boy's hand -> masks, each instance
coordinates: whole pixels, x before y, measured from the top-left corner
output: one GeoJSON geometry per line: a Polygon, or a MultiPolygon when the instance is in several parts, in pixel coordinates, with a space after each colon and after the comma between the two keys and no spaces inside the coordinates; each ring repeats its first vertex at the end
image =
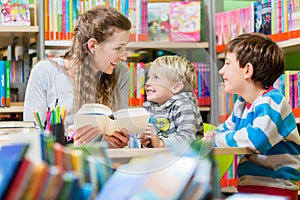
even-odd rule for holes
{"type": "Polygon", "coordinates": [[[204,134],[204,137],[200,140],[205,141],[213,141],[216,133],[215,131],[208,131],[208,132],[204,134]]]}
{"type": "Polygon", "coordinates": [[[154,127],[153,124],[148,124],[145,130],[145,132],[140,135],[140,141],[143,147],[151,147],[155,148],[160,147],[164,147],[164,143],[163,140],[158,137],[157,132],[156,132],[154,127]]]}

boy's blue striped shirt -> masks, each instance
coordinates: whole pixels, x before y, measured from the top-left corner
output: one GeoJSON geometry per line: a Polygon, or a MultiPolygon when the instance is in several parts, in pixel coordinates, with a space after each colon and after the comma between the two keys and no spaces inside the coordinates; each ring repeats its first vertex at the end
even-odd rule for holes
{"type": "Polygon", "coordinates": [[[217,133],[215,137],[215,146],[224,147],[247,147],[259,153],[254,155],[246,156],[242,158],[238,167],[239,185],[252,185],[255,183],[260,186],[279,187],[285,189],[297,190],[300,179],[300,138],[292,111],[286,99],[276,88],[269,91],[262,96],[256,99],[251,106],[247,109],[245,100],[241,97],[238,98],[231,114],[224,124],[220,125],[217,129],[217,133]]]}

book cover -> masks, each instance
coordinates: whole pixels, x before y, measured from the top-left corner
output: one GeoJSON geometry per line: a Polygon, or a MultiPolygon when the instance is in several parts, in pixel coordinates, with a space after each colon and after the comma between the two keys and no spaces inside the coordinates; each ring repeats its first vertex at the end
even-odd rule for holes
{"type": "Polygon", "coordinates": [[[253,9],[254,25],[253,23],[254,27],[254,32],[256,32],[261,33],[262,31],[262,2],[253,2],[252,5],[253,9]]]}
{"type": "Polygon", "coordinates": [[[272,31],[271,25],[272,25],[271,21],[272,15],[271,17],[272,10],[271,5],[271,1],[269,0],[263,0],[262,3],[262,12],[261,17],[262,15],[262,20],[261,33],[263,33],[267,35],[269,35],[273,32],[272,31]]]}
{"type": "Polygon", "coordinates": [[[87,125],[97,126],[101,129],[103,134],[112,135],[115,131],[119,131],[123,128],[127,129],[129,134],[142,133],[145,129],[148,123],[150,115],[148,111],[144,108],[138,107],[140,108],[133,108],[123,109],[113,112],[112,112],[110,108],[102,104],[84,104],[74,116],[74,123],[75,129],[77,129],[87,125]]]}
{"type": "Polygon", "coordinates": [[[148,36],[149,34],[148,40],[151,41],[169,41],[169,36],[170,24],[169,20],[170,4],[169,2],[153,3],[149,2],[148,5],[147,11],[148,15],[148,36]]]}
{"type": "Polygon", "coordinates": [[[8,189],[17,173],[16,173],[19,169],[21,163],[24,158],[25,154],[28,149],[29,145],[24,143],[15,143],[17,144],[5,145],[1,146],[0,153],[0,197],[4,197],[6,194],[8,189]]]}
{"type": "Polygon", "coordinates": [[[173,41],[200,41],[200,24],[201,26],[200,20],[201,22],[200,13],[200,1],[194,1],[192,2],[170,2],[170,40],[173,41]]]}
{"type": "Polygon", "coordinates": [[[0,23],[1,26],[30,26],[30,17],[29,4],[28,0],[1,0],[0,3],[1,10],[0,23]]]}

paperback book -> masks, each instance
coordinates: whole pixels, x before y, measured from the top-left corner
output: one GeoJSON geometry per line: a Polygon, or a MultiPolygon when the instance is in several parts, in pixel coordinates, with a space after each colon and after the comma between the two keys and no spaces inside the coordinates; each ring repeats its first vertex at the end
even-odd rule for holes
{"type": "Polygon", "coordinates": [[[76,130],[82,127],[87,125],[98,126],[101,130],[102,134],[112,135],[115,131],[119,131],[123,128],[127,129],[128,133],[131,134],[141,133],[144,132],[149,120],[150,115],[148,111],[144,108],[138,107],[140,108],[135,108],[121,109],[114,112],[108,107],[102,104],[84,104],[74,116],[74,125],[76,130]]]}

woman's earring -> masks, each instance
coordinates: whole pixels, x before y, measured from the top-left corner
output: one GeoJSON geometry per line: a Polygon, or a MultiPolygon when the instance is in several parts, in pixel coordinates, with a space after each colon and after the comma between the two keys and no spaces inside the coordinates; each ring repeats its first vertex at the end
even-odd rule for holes
{"type": "Polygon", "coordinates": [[[94,54],[94,52],[96,51],[92,50],[91,49],[91,54],[95,55],[94,54]]]}

